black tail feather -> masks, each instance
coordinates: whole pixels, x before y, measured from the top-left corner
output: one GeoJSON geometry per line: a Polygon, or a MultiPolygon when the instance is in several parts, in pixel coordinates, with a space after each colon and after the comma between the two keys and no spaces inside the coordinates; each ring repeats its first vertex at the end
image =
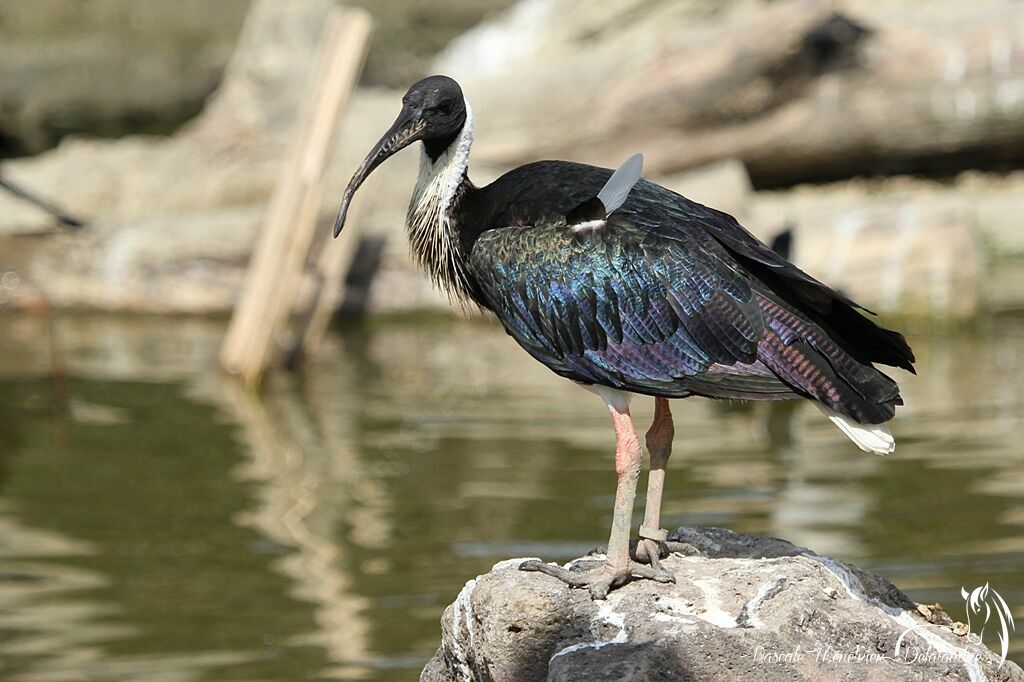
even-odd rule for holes
{"type": "Polygon", "coordinates": [[[863,362],[874,362],[904,369],[916,374],[913,364],[916,360],[912,350],[902,334],[879,326],[852,307],[840,301],[834,300],[829,314],[823,316],[823,322],[847,344],[852,356],[863,362]]]}
{"type": "Polygon", "coordinates": [[[760,306],[765,318],[767,330],[758,352],[759,359],[795,390],[863,423],[877,424],[892,419],[896,405],[902,404],[898,386],[890,377],[854,356],[842,346],[837,338],[817,324],[808,320],[791,307],[766,293],[759,295],[760,306]]]}
{"type": "Polygon", "coordinates": [[[865,364],[876,363],[902,368],[914,374],[915,355],[902,334],[882,327],[857,310],[858,306],[841,294],[819,283],[812,285],[802,280],[785,276],[787,271],[771,268],[752,260],[746,260],[745,265],[783,301],[823,329],[833,340],[856,360],[865,364]]]}
{"type": "Polygon", "coordinates": [[[859,312],[858,308],[870,313],[843,295],[818,281],[789,262],[786,253],[792,249],[792,235],[781,234],[777,237],[772,249],[759,242],[728,215],[711,211],[721,221],[709,221],[704,224],[736,258],[777,296],[823,329],[854,358],[863,363],[876,362],[905,369],[914,373],[914,354],[902,335],[879,326],[859,312]]]}

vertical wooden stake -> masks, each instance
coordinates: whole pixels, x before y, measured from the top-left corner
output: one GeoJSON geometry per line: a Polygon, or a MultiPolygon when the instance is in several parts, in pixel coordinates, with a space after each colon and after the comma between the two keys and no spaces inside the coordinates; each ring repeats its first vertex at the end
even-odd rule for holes
{"type": "Polygon", "coordinates": [[[324,28],[317,63],[303,115],[298,122],[295,142],[267,208],[261,233],[249,266],[244,287],[221,351],[221,363],[228,372],[241,375],[247,386],[257,386],[274,353],[276,338],[291,314],[316,226],[320,199],[320,182],[327,154],[339,116],[361,71],[371,25],[369,13],[355,8],[340,8],[333,10],[324,28]]]}
{"type": "Polygon", "coordinates": [[[316,285],[313,301],[307,315],[302,319],[291,346],[286,353],[286,367],[294,369],[309,355],[316,352],[330,322],[332,316],[345,296],[345,277],[349,271],[359,244],[359,219],[361,211],[361,199],[357,196],[349,210],[344,237],[337,239],[327,237],[320,253],[316,267],[316,285]]]}

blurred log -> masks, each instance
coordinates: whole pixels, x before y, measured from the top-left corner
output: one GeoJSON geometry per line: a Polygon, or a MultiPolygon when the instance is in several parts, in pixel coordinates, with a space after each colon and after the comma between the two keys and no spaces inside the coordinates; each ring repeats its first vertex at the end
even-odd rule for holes
{"type": "Polygon", "coordinates": [[[760,192],[751,204],[747,224],[758,237],[767,242],[784,226],[793,229],[791,261],[879,314],[938,320],[963,320],[977,314],[985,293],[982,289],[985,258],[979,244],[977,214],[962,196],[936,191],[936,187],[925,183],[895,183],[883,192],[875,183],[854,181],[777,193],[760,192]]]}
{"type": "Polygon", "coordinates": [[[222,349],[221,363],[228,372],[241,374],[247,385],[257,385],[273,354],[277,335],[294,310],[300,283],[316,227],[320,200],[320,184],[326,159],[338,118],[360,73],[370,30],[370,16],[363,9],[339,9],[332,11],[323,32],[315,76],[312,80],[304,116],[300,119],[291,158],[286,163],[267,210],[264,226],[250,264],[245,286],[222,349]]]}
{"type": "MultiPolygon", "coordinates": [[[[757,231],[759,192],[750,194],[740,170],[748,167],[762,188],[805,173],[836,174],[953,162],[979,148],[978,164],[1019,143],[1024,95],[1024,4],[1010,0],[842,0],[828,5],[795,0],[629,1],[547,0],[520,5],[504,29],[493,21],[454,43],[448,57],[433,68],[459,78],[474,109],[477,130],[470,175],[480,185],[521,161],[558,157],[614,165],[638,148],[647,154],[648,176],[697,200],[738,214],[757,231]],[[968,133],[990,141],[972,148],[959,146],[968,133]],[[998,116],[981,115],[992,100],[1006,107],[998,116]],[[736,152],[740,162],[716,167],[713,163],[736,152]],[[869,168],[866,164],[883,150],[888,156],[869,168]],[[828,22],[838,10],[847,20],[828,22]],[[916,119],[902,116],[913,104],[916,119]]],[[[303,102],[321,29],[334,0],[255,0],[225,79],[200,116],[173,137],[67,141],[47,155],[4,162],[5,176],[26,188],[44,190],[90,222],[91,230],[56,233],[48,215],[0,191],[0,271],[17,270],[59,309],[223,315],[234,307],[268,196],[273,190],[303,102]],[[22,236],[53,233],[47,240],[22,236]]],[[[449,308],[410,261],[402,223],[419,161],[410,149],[378,169],[360,192],[366,237],[385,243],[368,297],[358,302],[359,287],[350,287],[345,303],[361,303],[370,313],[449,308]]],[[[1024,288],[1019,286],[1024,240],[1019,224],[1024,176],[983,175],[984,190],[962,180],[928,184],[927,198],[965,213],[989,264],[1006,268],[998,307],[1024,309],[1024,288]]],[[[352,170],[394,115],[402,92],[363,88],[355,93],[326,171],[320,215],[332,214],[352,170]]],[[[795,221],[798,244],[814,244],[801,230],[833,230],[842,213],[803,218],[801,187],[776,196],[779,207],[759,235],[770,236],[795,221]]],[[[893,190],[895,181],[864,187],[849,204],[854,210],[893,190]]],[[[892,311],[884,287],[857,290],[861,303],[892,311]]],[[[866,230],[880,240],[893,240],[920,221],[900,221],[892,233],[866,230]]],[[[981,304],[993,307],[988,289],[996,271],[981,270],[981,304]]],[[[850,259],[870,257],[848,253],[844,268],[874,277],[850,259]]],[[[959,241],[943,238],[954,269],[959,241]]],[[[310,267],[300,289],[309,295],[316,276],[310,267]]]]}
{"type": "Polygon", "coordinates": [[[753,191],[748,173],[743,164],[733,158],[677,174],[653,178],[661,185],[700,203],[728,213],[742,220],[746,213],[753,191]]]}
{"type": "MultiPolygon", "coordinates": [[[[868,173],[935,172],[1021,161],[1024,148],[1024,4],[954,0],[929,4],[927,13],[915,4],[788,0],[762,5],[731,3],[714,17],[695,17],[695,11],[651,1],[573,35],[553,28],[557,45],[542,43],[533,54],[484,73],[477,70],[487,46],[454,48],[438,67],[462,79],[480,124],[475,159],[499,165],[513,165],[534,159],[568,157],[608,166],[641,149],[645,154],[645,170],[664,174],[734,157],[745,163],[756,186],[772,186],[868,173]]],[[[578,0],[560,0],[549,15],[534,20],[586,24],[587,11],[578,0]]]]}

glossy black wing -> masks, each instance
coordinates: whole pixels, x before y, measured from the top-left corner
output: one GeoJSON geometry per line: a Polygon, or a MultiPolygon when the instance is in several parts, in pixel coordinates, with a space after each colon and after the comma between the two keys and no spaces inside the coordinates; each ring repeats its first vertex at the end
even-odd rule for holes
{"type": "MultiPolygon", "coordinates": [[[[914,355],[902,335],[880,327],[858,311],[859,306],[807,274],[755,238],[730,215],[702,205],[648,181],[640,180],[631,190],[624,204],[616,213],[627,218],[637,229],[665,239],[680,241],[685,249],[695,246],[710,249],[760,283],[765,291],[808,321],[820,328],[851,356],[862,363],[879,362],[913,371],[914,355]]],[[[480,196],[489,207],[479,229],[518,225],[555,224],[555,220],[595,197],[612,174],[611,170],[561,161],[542,161],[517,168],[485,188],[480,196]]]]}
{"type": "Polygon", "coordinates": [[[610,170],[563,162],[540,162],[515,169],[485,188],[478,197],[488,206],[470,250],[469,266],[481,304],[495,311],[511,335],[534,356],[562,376],[654,395],[767,398],[807,395],[863,423],[879,423],[891,418],[900,399],[897,384],[870,364],[875,361],[912,368],[912,353],[900,334],[882,329],[856,311],[852,303],[772,252],[729,217],[643,179],[634,186],[622,207],[602,223],[578,230],[566,225],[565,212],[595,196],[611,175],[610,170]]]}
{"type": "Polygon", "coordinates": [[[605,227],[578,232],[562,224],[494,229],[479,237],[470,259],[470,270],[477,283],[482,304],[495,312],[507,330],[531,355],[564,377],[640,393],[677,397],[695,394],[718,398],[777,399],[803,394],[868,424],[890,419],[900,401],[897,384],[874,368],[857,361],[823,331],[736,266],[720,248],[681,238],[666,239],[637,228],[627,217],[610,216],[605,227]]]}
{"type": "Polygon", "coordinates": [[[696,250],[689,252],[678,242],[651,237],[612,216],[606,228],[576,233],[566,225],[520,227],[488,231],[477,241],[469,263],[485,305],[495,312],[509,333],[533,356],[564,377],[637,392],[676,396],[699,394],[714,397],[754,398],[791,397],[794,391],[758,359],[758,345],[764,335],[763,318],[747,279],[713,255],[696,250]]]}
{"type": "Polygon", "coordinates": [[[742,269],[762,283],[777,297],[823,329],[852,356],[863,363],[877,362],[913,371],[914,354],[901,334],[878,326],[858,311],[863,308],[801,270],[753,236],[730,215],[702,205],[653,183],[642,181],[635,187],[622,211],[632,214],[634,223],[643,230],[669,238],[690,239],[697,233],[707,234],[728,251],[742,269]]]}

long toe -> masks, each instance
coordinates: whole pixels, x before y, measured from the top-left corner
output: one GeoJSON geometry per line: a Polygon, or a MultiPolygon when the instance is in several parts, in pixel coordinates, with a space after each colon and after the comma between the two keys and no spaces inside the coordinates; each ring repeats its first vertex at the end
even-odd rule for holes
{"type": "Polygon", "coordinates": [[[670,553],[679,554],[685,556],[700,556],[701,552],[698,548],[691,544],[686,542],[681,542],[669,540],[663,543],[670,553]]]}
{"type": "MultiPolygon", "coordinates": [[[[572,588],[587,588],[593,599],[598,600],[606,599],[609,592],[635,579],[647,579],[662,583],[675,583],[674,575],[659,565],[655,567],[630,561],[627,567],[621,568],[605,561],[596,567],[586,570],[570,570],[554,564],[550,564],[537,560],[529,560],[522,563],[519,568],[524,571],[539,572],[559,580],[572,588]]],[[[582,561],[573,566],[580,569],[582,561]]]]}
{"type": "Polygon", "coordinates": [[[583,573],[571,571],[555,564],[549,564],[539,560],[527,560],[520,564],[519,570],[530,572],[539,572],[555,578],[565,583],[571,587],[582,587],[586,586],[583,573]]]}
{"type": "Polygon", "coordinates": [[[658,562],[653,565],[643,564],[636,562],[631,562],[630,573],[638,578],[649,579],[661,583],[676,583],[675,575],[658,562]]]}

